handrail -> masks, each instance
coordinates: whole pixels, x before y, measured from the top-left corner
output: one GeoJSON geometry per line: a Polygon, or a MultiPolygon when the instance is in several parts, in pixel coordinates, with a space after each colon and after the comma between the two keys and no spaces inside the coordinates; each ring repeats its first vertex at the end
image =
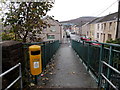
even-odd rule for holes
{"type": "MultiPolygon", "coordinates": [[[[120,47],[120,45],[118,44],[108,43],[104,43],[92,41],[89,41],[81,40],[88,43],[95,43],[100,44],[113,46],[118,47],[120,47]]],[[[79,42],[80,41],[74,40],[75,41],[79,42]]]]}
{"type": "Polygon", "coordinates": [[[18,79],[15,79],[10,85],[9,84],[5,90],[9,89],[9,88],[15,84],[19,79],[20,81],[20,89],[22,89],[23,88],[22,83],[22,78],[21,67],[21,63],[19,63],[17,64],[13,67],[1,74],[0,73],[0,77],[3,77],[5,75],[18,67],[19,67],[19,76],[16,78],[18,79]]]}
{"type": "Polygon", "coordinates": [[[5,75],[16,68],[20,65],[20,63],[18,64],[6,71],[0,75],[0,77],[4,76],[5,75]]]}
{"type": "MultiPolygon", "coordinates": [[[[116,86],[106,77],[102,72],[101,75],[112,87],[116,90],[118,90],[116,86]]],[[[116,73],[120,74],[120,71],[119,71],[110,65],[105,62],[106,61],[100,61],[109,68],[116,72],[116,73]]]]}
{"type": "Polygon", "coordinates": [[[23,48],[26,48],[27,50],[28,46],[33,45],[38,45],[42,46],[46,44],[51,43],[58,41],[59,40],[50,40],[52,41],[47,41],[39,42],[27,43],[21,43],[25,46],[26,44],[27,46],[23,48]]]}
{"type": "MultiPolygon", "coordinates": [[[[112,51],[117,52],[115,53],[120,53],[120,51],[113,49],[112,51]]],[[[104,49],[109,50],[109,48],[104,47],[104,49]]]]}
{"type": "Polygon", "coordinates": [[[52,42],[59,41],[57,40],[50,40],[52,41],[47,41],[39,42],[27,43],[21,43],[24,45],[31,45],[32,43],[32,45],[36,44],[40,44],[52,42]]]}
{"type": "Polygon", "coordinates": [[[101,62],[110,68],[117,73],[120,74],[120,71],[119,71],[105,62],[106,61],[103,61],[101,62]]]}
{"type": "Polygon", "coordinates": [[[111,86],[115,89],[118,90],[116,86],[108,79],[107,80],[107,76],[106,78],[105,76],[102,72],[101,75],[111,86]]]}

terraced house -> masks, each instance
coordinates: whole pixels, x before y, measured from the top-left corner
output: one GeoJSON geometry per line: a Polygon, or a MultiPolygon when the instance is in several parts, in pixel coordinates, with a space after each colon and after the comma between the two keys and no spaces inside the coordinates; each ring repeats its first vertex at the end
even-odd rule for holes
{"type": "Polygon", "coordinates": [[[97,32],[95,32],[96,34],[95,38],[101,42],[106,42],[106,41],[111,39],[114,40],[116,39],[116,35],[117,25],[117,14],[119,13],[115,13],[108,15],[104,17],[103,16],[103,20],[102,18],[101,20],[97,22],[97,30],[96,28],[97,32]]]}
{"type": "Polygon", "coordinates": [[[112,40],[110,39],[115,40],[116,38],[116,34],[119,34],[116,32],[117,28],[117,19],[118,13],[116,12],[117,13],[113,13],[106,16],[97,18],[88,23],[83,26],[82,27],[82,33],[89,37],[93,40],[98,40],[100,42],[106,42],[108,40],[112,40]],[[87,31],[86,29],[87,27],[87,31]]]}

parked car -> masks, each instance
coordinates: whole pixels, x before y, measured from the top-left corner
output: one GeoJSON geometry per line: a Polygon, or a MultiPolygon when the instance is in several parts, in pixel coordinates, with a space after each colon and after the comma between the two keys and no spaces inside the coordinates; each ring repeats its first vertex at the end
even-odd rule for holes
{"type": "MultiPolygon", "coordinates": [[[[102,44],[96,43],[91,43],[91,45],[100,45],[102,44]]],[[[99,42],[97,40],[93,40],[93,42],[99,42]]]]}
{"type": "Polygon", "coordinates": [[[86,37],[85,41],[91,41],[91,39],[87,39],[86,37]]]}
{"type": "Polygon", "coordinates": [[[83,40],[87,41],[91,41],[92,40],[88,38],[85,36],[80,36],[80,39],[83,40]]]}
{"type": "Polygon", "coordinates": [[[82,40],[86,40],[86,36],[80,36],[81,41],[82,40]]]}
{"type": "Polygon", "coordinates": [[[75,32],[71,32],[71,34],[75,34],[75,32]]]}

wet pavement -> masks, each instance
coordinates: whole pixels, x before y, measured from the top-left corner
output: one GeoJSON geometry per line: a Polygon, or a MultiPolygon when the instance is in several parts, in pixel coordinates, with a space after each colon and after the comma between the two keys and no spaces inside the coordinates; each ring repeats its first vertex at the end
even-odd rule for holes
{"type": "Polygon", "coordinates": [[[95,81],[86,70],[84,66],[80,60],[75,53],[70,45],[70,42],[65,40],[64,40],[60,47],[55,56],[49,65],[48,65],[46,70],[45,71],[39,79],[38,87],[43,87],[48,88],[52,87],[59,88],[57,87],[62,88],[97,88],[97,85],[95,81]]]}

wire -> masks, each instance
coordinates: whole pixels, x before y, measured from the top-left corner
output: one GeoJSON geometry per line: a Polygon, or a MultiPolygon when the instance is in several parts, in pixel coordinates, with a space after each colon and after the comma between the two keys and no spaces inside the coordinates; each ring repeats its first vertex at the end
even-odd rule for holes
{"type": "MultiPolygon", "coordinates": [[[[99,14],[98,13],[97,17],[103,13],[111,7],[116,3],[118,2],[118,0],[113,3],[108,7],[99,14]]],[[[119,1],[120,1],[120,0],[119,0],[119,1]]]]}

